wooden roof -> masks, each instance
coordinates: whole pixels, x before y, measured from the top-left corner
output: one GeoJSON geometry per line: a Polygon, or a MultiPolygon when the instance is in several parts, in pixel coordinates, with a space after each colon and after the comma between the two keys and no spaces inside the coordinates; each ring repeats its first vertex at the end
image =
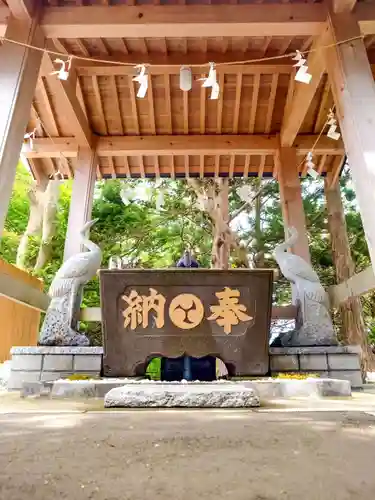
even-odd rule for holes
{"type": "MultiPolygon", "coordinates": [[[[200,36],[180,38],[176,35],[164,38],[160,32],[158,37],[104,38],[50,38],[48,47],[62,53],[90,58],[95,57],[118,62],[112,64],[74,59],[69,81],[63,82],[49,74],[52,68],[51,58],[45,55],[34,99],[28,130],[36,129],[35,149],[27,154],[35,176],[60,172],[66,177],[74,176],[78,148],[89,141],[91,132],[97,142],[98,160],[97,177],[210,176],[277,176],[277,150],[279,137],[297,86],[305,86],[294,81],[295,71],[291,57],[244,65],[230,65],[232,61],[273,57],[309,49],[317,40],[317,35],[279,36],[200,36]],[[136,98],[137,85],[132,79],[135,74],[134,66],[118,65],[119,62],[157,64],[149,67],[149,87],[145,99],[136,98]],[[208,73],[208,61],[216,62],[221,94],[218,100],[209,100],[209,89],[203,89],[198,78],[208,73]],[[179,89],[179,69],[181,65],[193,65],[193,88],[189,93],[179,89]]],[[[299,128],[298,136],[293,144],[297,149],[301,175],[305,175],[304,157],[321,131],[333,101],[327,77],[323,75],[299,128]]],[[[344,153],[342,142],[332,141],[323,134],[317,145],[314,161],[321,174],[339,175],[344,153]]],[[[63,1],[49,0],[46,5],[82,5],[82,0],[63,1]]],[[[365,39],[370,56],[375,39],[372,34],[365,39]]],[[[144,13],[155,2],[141,1],[144,13]]],[[[108,0],[99,0],[90,4],[106,4],[108,0]]]]}

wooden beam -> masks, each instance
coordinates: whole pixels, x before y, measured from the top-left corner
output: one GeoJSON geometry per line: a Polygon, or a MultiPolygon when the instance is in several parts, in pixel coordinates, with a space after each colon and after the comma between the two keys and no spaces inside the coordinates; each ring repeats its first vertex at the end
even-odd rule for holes
{"type": "Polygon", "coordinates": [[[332,8],[335,13],[348,12],[352,11],[354,8],[357,2],[357,0],[332,0],[332,8]]]}
{"type": "Polygon", "coordinates": [[[307,59],[308,72],[312,75],[311,83],[307,84],[296,82],[293,96],[288,104],[287,112],[284,116],[281,128],[280,137],[282,147],[288,147],[292,146],[297,135],[302,125],[309,108],[324,72],[324,61],[322,51],[318,49],[326,44],[327,34],[326,29],[313,45],[312,49],[314,50],[307,59]]]}
{"type": "MultiPolygon", "coordinates": [[[[275,154],[278,148],[278,135],[216,135],[198,135],[128,136],[117,136],[97,137],[97,152],[99,156],[128,156],[141,154],[146,156],[167,154],[203,154],[232,154],[270,155],[275,154]]],[[[61,138],[36,138],[33,142],[33,150],[23,152],[27,158],[33,158],[58,157],[61,153],[68,158],[77,156],[79,146],[77,140],[71,137],[61,138]]],[[[323,135],[316,145],[314,151],[316,155],[335,155],[341,158],[345,152],[341,141],[334,141],[323,135]]],[[[302,135],[297,137],[294,148],[297,154],[304,155],[311,150],[317,139],[318,135],[302,135]]]]}
{"type": "Polygon", "coordinates": [[[83,250],[79,233],[84,225],[91,217],[93,199],[96,175],[97,159],[96,154],[91,150],[87,148],[80,149],[75,170],[75,176],[73,184],[66,237],[64,252],[64,261],[83,250]]]}
{"type": "Polygon", "coordinates": [[[193,37],[204,33],[204,37],[241,36],[279,36],[295,36],[318,35],[326,18],[326,8],[324,4],[282,4],[262,5],[225,5],[192,5],[132,6],[114,5],[109,8],[101,6],[67,7],[45,7],[40,24],[48,38],[122,38],[125,33],[127,38],[151,38],[155,37],[178,38],[193,37]]]}
{"type": "Polygon", "coordinates": [[[75,138],[64,138],[54,137],[53,141],[49,138],[36,138],[33,142],[33,149],[31,150],[29,145],[27,150],[25,145],[23,153],[25,157],[29,159],[44,158],[56,158],[63,154],[67,158],[77,157],[78,153],[78,144],[75,138]]]}
{"type": "Polygon", "coordinates": [[[293,148],[285,148],[281,147],[276,157],[277,171],[280,193],[280,198],[285,231],[290,227],[296,228],[298,232],[298,239],[292,249],[293,253],[300,256],[310,264],[310,259],[309,244],[307,236],[306,222],[303,204],[296,152],[293,148]]]}
{"type": "Polygon", "coordinates": [[[10,10],[11,15],[15,18],[21,20],[26,20],[31,21],[35,15],[37,6],[37,2],[34,0],[7,0],[7,3],[10,10]]]}
{"type": "Polygon", "coordinates": [[[188,154],[192,155],[199,154],[211,155],[232,153],[235,154],[271,154],[277,151],[277,136],[232,136],[210,135],[188,136],[152,136],[102,137],[98,138],[97,149],[98,156],[130,156],[145,155],[149,156],[156,155],[179,155],[188,154]]]}
{"type": "MultiPolygon", "coordinates": [[[[273,62],[257,63],[245,65],[233,65],[224,63],[236,60],[240,61],[259,57],[258,54],[228,53],[224,59],[223,54],[216,53],[200,54],[190,53],[185,56],[181,55],[173,55],[163,56],[159,54],[149,54],[146,56],[135,54],[127,56],[122,55],[117,58],[113,57],[113,64],[108,64],[91,61],[77,60],[75,64],[76,73],[80,76],[108,76],[112,75],[121,76],[129,75],[134,77],[135,71],[133,66],[127,66],[116,64],[116,62],[123,62],[127,64],[137,64],[141,61],[146,64],[154,65],[147,70],[150,75],[178,75],[180,64],[192,65],[199,64],[201,67],[191,67],[194,76],[200,76],[204,67],[208,65],[210,58],[219,64],[216,69],[218,76],[226,74],[260,75],[261,74],[290,74],[294,72],[293,61],[288,58],[273,62]],[[219,62],[222,60],[223,64],[219,62]]],[[[106,59],[112,59],[106,56],[106,59]]]]}
{"type": "MultiPolygon", "coordinates": [[[[38,51],[34,51],[21,46],[4,41],[0,47],[0,176],[0,236],[2,232],[7,212],[20,153],[29,118],[41,61],[42,53],[38,51]]],[[[11,18],[7,27],[6,36],[12,39],[42,47],[45,39],[37,28],[36,22],[30,21],[18,20],[11,18]]]]}
{"type": "Polygon", "coordinates": [[[91,147],[93,138],[91,129],[87,120],[85,114],[77,97],[75,84],[74,87],[70,81],[64,81],[51,74],[55,69],[50,55],[45,53],[42,63],[44,74],[48,74],[48,83],[51,90],[57,97],[56,103],[59,108],[57,112],[63,113],[69,120],[70,125],[79,145],[86,147],[91,147]]]}
{"type": "MultiPolygon", "coordinates": [[[[372,265],[375,266],[375,221],[374,217],[375,195],[375,173],[374,169],[375,147],[374,139],[375,133],[375,91],[374,80],[367,56],[366,48],[362,38],[326,50],[326,62],[333,95],[336,106],[336,111],[347,154],[352,176],[355,191],[365,233],[372,265]]],[[[332,13],[329,17],[329,23],[330,43],[336,43],[360,35],[359,27],[352,15],[347,13],[337,14],[332,13]]]]}
{"type": "Polygon", "coordinates": [[[364,295],[374,290],[375,288],[375,277],[372,265],[364,270],[356,274],[355,274],[344,282],[337,285],[331,286],[328,290],[332,307],[338,307],[343,302],[352,297],[356,297],[364,295]]]}

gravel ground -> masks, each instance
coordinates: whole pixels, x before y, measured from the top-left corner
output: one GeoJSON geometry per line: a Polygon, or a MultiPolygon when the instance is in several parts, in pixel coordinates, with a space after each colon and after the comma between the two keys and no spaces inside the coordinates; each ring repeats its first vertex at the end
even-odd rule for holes
{"type": "Polygon", "coordinates": [[[375,499],[375,414],[352,411],[345,412],[273,413],[239,410],[147,411],[32,413],[17,412],[0,415],[0,499],[15,500],[87,499],[100,500],[115,500],[176,499],[180,500],[211,499],[218,500],[230,498],[238,500],[347,500],[352,499],[371,500],[375,499]]]}

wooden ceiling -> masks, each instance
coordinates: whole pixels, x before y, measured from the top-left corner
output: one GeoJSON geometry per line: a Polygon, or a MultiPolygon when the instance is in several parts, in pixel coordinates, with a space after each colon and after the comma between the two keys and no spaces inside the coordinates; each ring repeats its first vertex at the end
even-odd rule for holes
{"type": "MultiPolygon", "coordinates": [[[[295,82],[291,52],[308,50],[317,39],[316,35],[266,36],[205,36],[204,31],[201,36],[183,37],[169,36],[107,38],[49,38],[48,47],[64,54],[114,61],[112,65],[95,61],[74,59],[69,81],[63,82],[51,75],[52,59],[45,55],[34,99],[28,130],[36,129],[34,148],[26,153],[35,176],[52,175],[59,171],[66,177],[74,176],[78,146],[89,142],[91,132],[97,142],[98,162],[97,177],[220,176],[277,176],[277,151],[280,131],[297,86],[305,85],[295,82]],[[209,100],[209,89],[202,88],[199,78],[208,73],[208,61],[215,61],[221,93],[218,100],[209,100]],[[137,85],[133,80],[135,63],[150,64],[148,93],[144,99],[136,99],[137,85]],[[193,88],[189,93],[179,89],[179,67],[184,64],[193,66],[193,88]],[[234,65],[230,62],[285,55],[289,57],[244,65],[234,65]]],[[[321,131],[333,101],[326,75],[324,75],[314,94],[293,145],[297,148],[301,176],[307,174],[303,159],[321,131]]],[[[323,134],[318,143],[314,160],[320,174],[339,175],[344,153],[342,143],[330,140],[323,134]]],[[[44,4],[53,6],[82,5],[82,1],[49,1],[44,4]]],[[[372,34],[365,39],[370,55],[375,38],[372,34]]],[[[160,1],[140,1],[146,16],[149,5],[160,1]]],[[[109,4],[107,0],[99,0],[89,5],[109,4]]],[[[84,7],[71,7],[73,12],[84,7]]],[[[194,4],[210,2],[187,1],[194,4]]]]}

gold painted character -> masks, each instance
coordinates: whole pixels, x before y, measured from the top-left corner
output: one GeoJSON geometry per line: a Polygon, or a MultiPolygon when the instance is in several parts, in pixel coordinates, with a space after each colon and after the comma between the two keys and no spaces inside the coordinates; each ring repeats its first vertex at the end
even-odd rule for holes
{"type": "Polygon", "coordinates": [[[155,320],[155,324],[156,328],[162,328],[164,325],[164,309],[166,300],[163,295],[162,295],[150,287],[150,293],[148,296],[140,295],[133,289],[129,295],[130,296],[123,295],[122,299],[127,303],[128,307],[122,313],[125,319],[124,326],[126,329],[130,324],[130,329],[133,330],[142,323],[142,328],[147,328],[149,324],[149,314],[152,310],[156,313],[155,320]]]}
{"type": "Polygon", "coordinates": [[[187,330],[197,327],[201,322],[204,316],[204,306],[199,298],[192,294],[180,294],[173,298],[169,307],[169,315],[173,324],[179,328],[187,330]]]}
{"type": "Polygon", "coordinates": [[[212,313],[208,320],[212,321],[215,320],[219,326],[223,326],[225,334],[230,334],[232,330],[232,326],[237,324],[241,321],[248,321],[254,318],[246,314],[246,306],[239,303],[240,290],[233,290],[225,286],[224,291],[215,293],[219,301],[219,305],[209,306],[212,313]]]}

